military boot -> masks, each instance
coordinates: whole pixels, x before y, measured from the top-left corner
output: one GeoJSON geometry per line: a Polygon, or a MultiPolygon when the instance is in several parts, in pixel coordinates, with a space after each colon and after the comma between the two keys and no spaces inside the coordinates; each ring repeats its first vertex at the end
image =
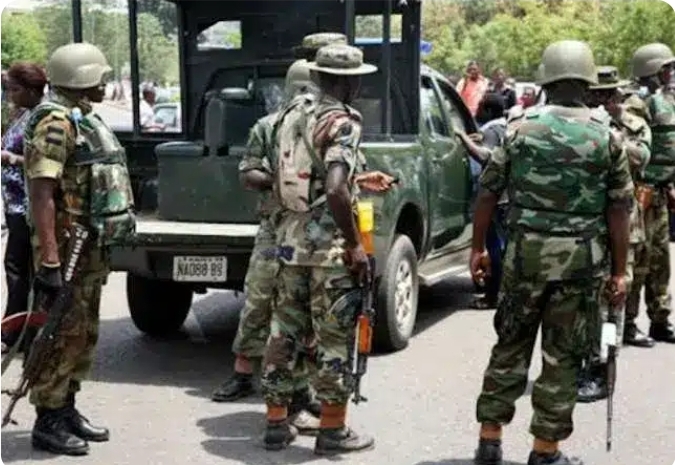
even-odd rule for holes
{"type": "Polygon", "coordinates": [[[368,450],[374,448],[374,438],[366,435],[360,435],[351,429],[345,426],[345,427],[334,429],[322,428],[316,440],[314,453],[318,455],[332,455],[348,453],[368,450]]]}
{"type": "Polygon", "coordinates": [[[105,442],[109,440],[109,431],[106,427],[95,426],[91,424],[87,418],[80,414],[78,410],[75,407],[75,394],[71,393],[68,397],[68,403],[64,413],[66,422],[72,433],[82,439],[93,442],[105,442]]]}
{"type": "Polygon", "coordinates": [[[607,385],[605,381],[604,370],[604,366],[600,364],[593,364],[588,368],[583,370],[578,383],[578,387],[577,402],[584,403],[592,403],[607,398],[608,394],[607,385]]]}
{"type": "Polygon", "coordinates": [[[217,389],[216,389],[212,395],[212,400],[215,402],[231,402],[252,395],[255,391],[253,384],[253,374],[241,373],[235,372],[234,374],[217,389]]]}
{"type": "Polygon", "coordinates": [[[285,420],[277,421],[268,420],[263,440],[265,449],[272,451],[278,451],[284,449],[297,438],[298,432],[296,428],[289,423],[288,419],[285,420]]]}
{"type": "Polygon", "coordinates": [[[669,322],[668,321],[661,323],[651,323],[649,334],[651,338],[658,342],[675,343],[675,327],[669,322]]]}
{"type": "Polygon", "coordinates": [[[559,451],[553,454],[539,454],[532,450],[528,459],[527,465],[584,465],[584,462],[580,459],[575,457],[571,458],[559,451]]]}
{"type": "Polygon", "coordinates": [[[36,449],[48,451],[57,454],[77,456],[86,455],[89,451],[88,443],[83,439],[73,434],[68,423],[67,416],[67,407],[59,409],[48,409],[40,408],[36,409],[37,414],[37,418],[32,431],[32,446],[36,449]]]}
{"type": "Polygon", "coordinates": [[[480,438],[474,461],[475,465],[502,465],[502,461],[503,455],[501,441],[500,439],[488,439],[480,438]]]}
{"type": "Polygon", "coordinates": [[[655,340],[645,334],[637,327],[635,323],[626,323],[624,330],[623,341],[623,345],[629,345],[639,347],[650,348],[655,345],[655,340]]]}

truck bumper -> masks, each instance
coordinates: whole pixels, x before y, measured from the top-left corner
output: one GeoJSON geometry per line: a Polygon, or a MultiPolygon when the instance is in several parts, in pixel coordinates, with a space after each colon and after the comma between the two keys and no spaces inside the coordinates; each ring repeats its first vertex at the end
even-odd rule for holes
{"type": "Polygon", "coordinates": [[[230,289],[242,289],[255,237],[260,227],[256,224],[187,223],[138,218],[136,232],[126,245],[113,248],[111,259],[113,271],[127,272],[152,279],[173,280],[175,257],[225,257],[227,261],[227,276],[224,280],[204,282],[190,281],[197,286],[230,289]]]}

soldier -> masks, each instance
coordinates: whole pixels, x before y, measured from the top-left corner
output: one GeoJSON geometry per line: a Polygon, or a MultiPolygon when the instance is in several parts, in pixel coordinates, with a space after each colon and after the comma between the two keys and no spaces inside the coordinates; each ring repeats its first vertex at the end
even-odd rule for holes
{"type": "Polygon", "coordinates": [[[675,328],[669,320],[671,309],[671,298],[668,288],[670,276],[669,229],[669,206],[672,211],[675,202],[675,93],[667,88],[675,59],[672,51],[665,44],[653,43],[639,48],[634,54],[632,62],[633,73],[648,95],[642,100],[637,96],[630,97],[625,103],[637,114],[644,113],[652,131],[652,144],[651,159],[645,170],[644,183],[639,186],[643,202],[646,239],[643,246],[636,251],[634,284],[627,300],[624,339],[625,344],[648,347],[654,343],[637,328],[635,321],[639,311],[640,294],[644,284],[647,313],[651,321],[649,335],[654,341],[675,343],[675,328]]]}
{"type": "MultiPolygon", "coordinates": [[[[633,182],[637,186],[642,179],[645,167],[649,161],[652,135],[647,122],[642,118],[625,110],[621,104],[622,95],[619,89],[629,84],[629,82],[620,80],[617,68],[612,66],[603,66],[598,68],[598,85],[590,86],[588,106],[599,106],[608,119],[608,123],[624,146],[629,162],[633,182]]],[[[583,374],[577,398],[577,402],[592,402],[606,398],[607,390],[605,375],[606,369],[599,361],[600,340],[598,339],[594,346],[595,351],[583,374]]],[[[644,224],[644,212],[640,204],[638,195],[634,203],[630,219],[630,247],[628,253],[626,276],[627,292],[630,292],[633,276],[634,259],[636,251],[643,247],[645,239],[644,224]]],[[[619,348],[623,339],[624,306],[616,314],[617,331],[620,338],[616,343],[619,348]]],[[[603,322],[607,321],[609,308],[603,304],[603,322]]],[[[645,341],[654,344],[652,340],[645,337],[645,341]]],[[[636,193],[641,192],[638,186],[636,193]]],[[[598,332],[598,338],[602,335],[598,332]]]]}
{"type": "Polygon", "coordinates": [[[53,299],[63,285],[62,266],[70,224],[76,223],[89,228],[91,233],[73,282],[73,299],[56,334],[55,351],[39,374],[30,394],[30,402],[36,407],[37,417],[32,433],[32,446],[59,454],[83,455],[88,452],[88,441],[100,442],[109,440],[109,430],[93,425],[75,409],[75,397],[91,365],[98,334],[99,310],[102,287],[109,273],[109,258],[107,247],[127,238],[134,230],[133,203],[124,150],[110,128],[93,112],[92,104],[103,101],[106,81],[112,70],[102,52],[92,44],[78,43],[62,46],[55,50],[47,65],[47,73],[52,93],[48,101],[38,106],[27,126],[24,151],[30,203],[30,218],[35,234],[33,239],[36,271],[34,288],[37,296],[53,299]]]}
{"type": "Polygon", "coordinates": [[[502,426],[511,422],[515,412],[515,402],[525,392],[533,350],[540,325],[542,334],[543,369],[532,390],[533,416],[530,429],[535,441],[527,465],[577,465],[582,463],[561,453],[557,444],[570,436],[573,429],[572,415],[576,402],[576,381],[581,362],[590,353],[590,337],[600,319],[599,298],[604,286],[611,305],[620,305],[625,298],[625,275],[629,227],[629,212],[632,205],[633,189],[627,156],[606,123],[595,119],[590,109],[580,104],[589,84],[598,84],[592,51],[585,42],[561,41],[549,45],[543,53],[540,80],[549,102],[541,107],[528,109],[522,117],[509,122],[505,149],[495,151],[481,177],[482,189],[476,210],[470,267],[475,280],[484,277],[486,264],[485,235],[499,196],[508,188],[510,197],[509,241],[505,255],[501,298],[494,321],[498,338],[485,373],[482,392],[477,403],[477,419],[481,424],[476,463],[482,465],[502,464],[502,426]],[[606,255],[608,235],[611,249],[611,277],[605,288],[606,255]]]}
{"type": "Polygon", "coordinates": [[[296,438],[288,423],[288,406],[293,390],[292,372],[302,343],[316,331],[318,340],[317,355],[318,371],[314,385],[321,404],[321,427],[315,448],[316,454],[331,454],[369,449],[375,443],[372,438],[359,435],[345,425],[347,403],[351,393],[350,380],[345,378],[349,361],[348,344],[353,331],[360,298],[358,280],[368,273],[368,258],[361,244],[352,208],[355,193],[354,172],[360,168],[358,151],[361,138],[361,116],[349,104],[355,97],[360,85],[360,76],[377,71],[374,65],[364,64],[361,50],[345,45],[330,45],[320,49],[310,68],[316,72],[321,91],[318,100],[300,98],[284,109],[274,129],[280,153],[275,183],[282,206],[277,234],[278,253],[281,263],[278,279],[278,301],[273,311],[271,331],[263,363],[262,387],[267,406],[267,427],[264,440],[267,449],[280,450],[296,438]]]}

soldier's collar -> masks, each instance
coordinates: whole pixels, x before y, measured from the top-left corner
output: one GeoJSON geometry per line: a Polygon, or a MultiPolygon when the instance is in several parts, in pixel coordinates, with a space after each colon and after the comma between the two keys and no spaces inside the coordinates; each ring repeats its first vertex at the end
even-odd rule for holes
{"type": "Polygon", "coordinates": [[[76,107],[80,109],[83,115],[87,115],[93,111],[93,108],[90,102],[86,99],[82,97],[77,97],[69,92],[61,89],[57,90],[56,89],[52,91],[52,99],[54,102],[71,109],[76,107]]]}

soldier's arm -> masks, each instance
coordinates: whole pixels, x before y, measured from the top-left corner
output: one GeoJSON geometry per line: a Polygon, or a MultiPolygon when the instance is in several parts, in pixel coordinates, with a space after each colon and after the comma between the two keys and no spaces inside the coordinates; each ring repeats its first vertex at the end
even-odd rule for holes
{"type": "Polygon", "coordinates": [[[262,191],[272,189],[274,180],[270,167],[265,165],[265,160],[269,160],[268,151],[272,149],[271,145],[271,141],[267,141],[264,133],[264,129],[260,123],[256,123],[251,130],[247,146],[247,151],[239,165],[240,181],[246,189],[262,191]]]}
{"type": "Polygon", "coordinates": [[[323,140],[321,146],[325,147],[324,156],[324,162],[327,168],[326,192],[328,206],[335,219],[337,225],[343,233],[348,248],[356,248],[360,242],[360,238],[354,217],[352,206],[351,184],[354,180],[349,177],[354,170],[358,161],[358,148],[360,140],[360,126],[353,120],[340,118],[326,132],[327,136],[323,140]]]}
{"type": "Polygon", "coordinates": [[[480,145],[473,140],[464,132],[458,131],[457,133],[460,138],[467,149],[470,156],[475,160],[483,167],[487,164],[491,156],[492,151],[484,145],[480,145]]]}
{"type": "Polygon", "coordinates": [[[68,155],[74,148],[74,133],[71,125],[64,115],[52,114],[41,120],[37,125],[31,139],[25,144],[25,166],[27,178],[32,220],[39,240],[42,264],[59,264],[58,244],[56,233],[56,217],[55,196],[68,155]]]}
{"type": "Polygon", "coordinates": [[[630,165],[636,170],[642,173],[648,164],[651,157],[651,153],[652,133],[650,128],[645,121],[641,119],[645,123],[642,124],[639,132],[634,136],[629,138],[626,144],[626,150],[629,160],[630,165]]]}
{"type": "Polygon", "coordinates": [[[611,163],[608,179],[608,199],[607,218],[610,240],[610,246],[612,262],[612,276],[625,277],[629,238],[630,213],[634,200],[634,187],[630,172],[628,158],[626,152],[612,134],[610,139],[611,163]]]}

